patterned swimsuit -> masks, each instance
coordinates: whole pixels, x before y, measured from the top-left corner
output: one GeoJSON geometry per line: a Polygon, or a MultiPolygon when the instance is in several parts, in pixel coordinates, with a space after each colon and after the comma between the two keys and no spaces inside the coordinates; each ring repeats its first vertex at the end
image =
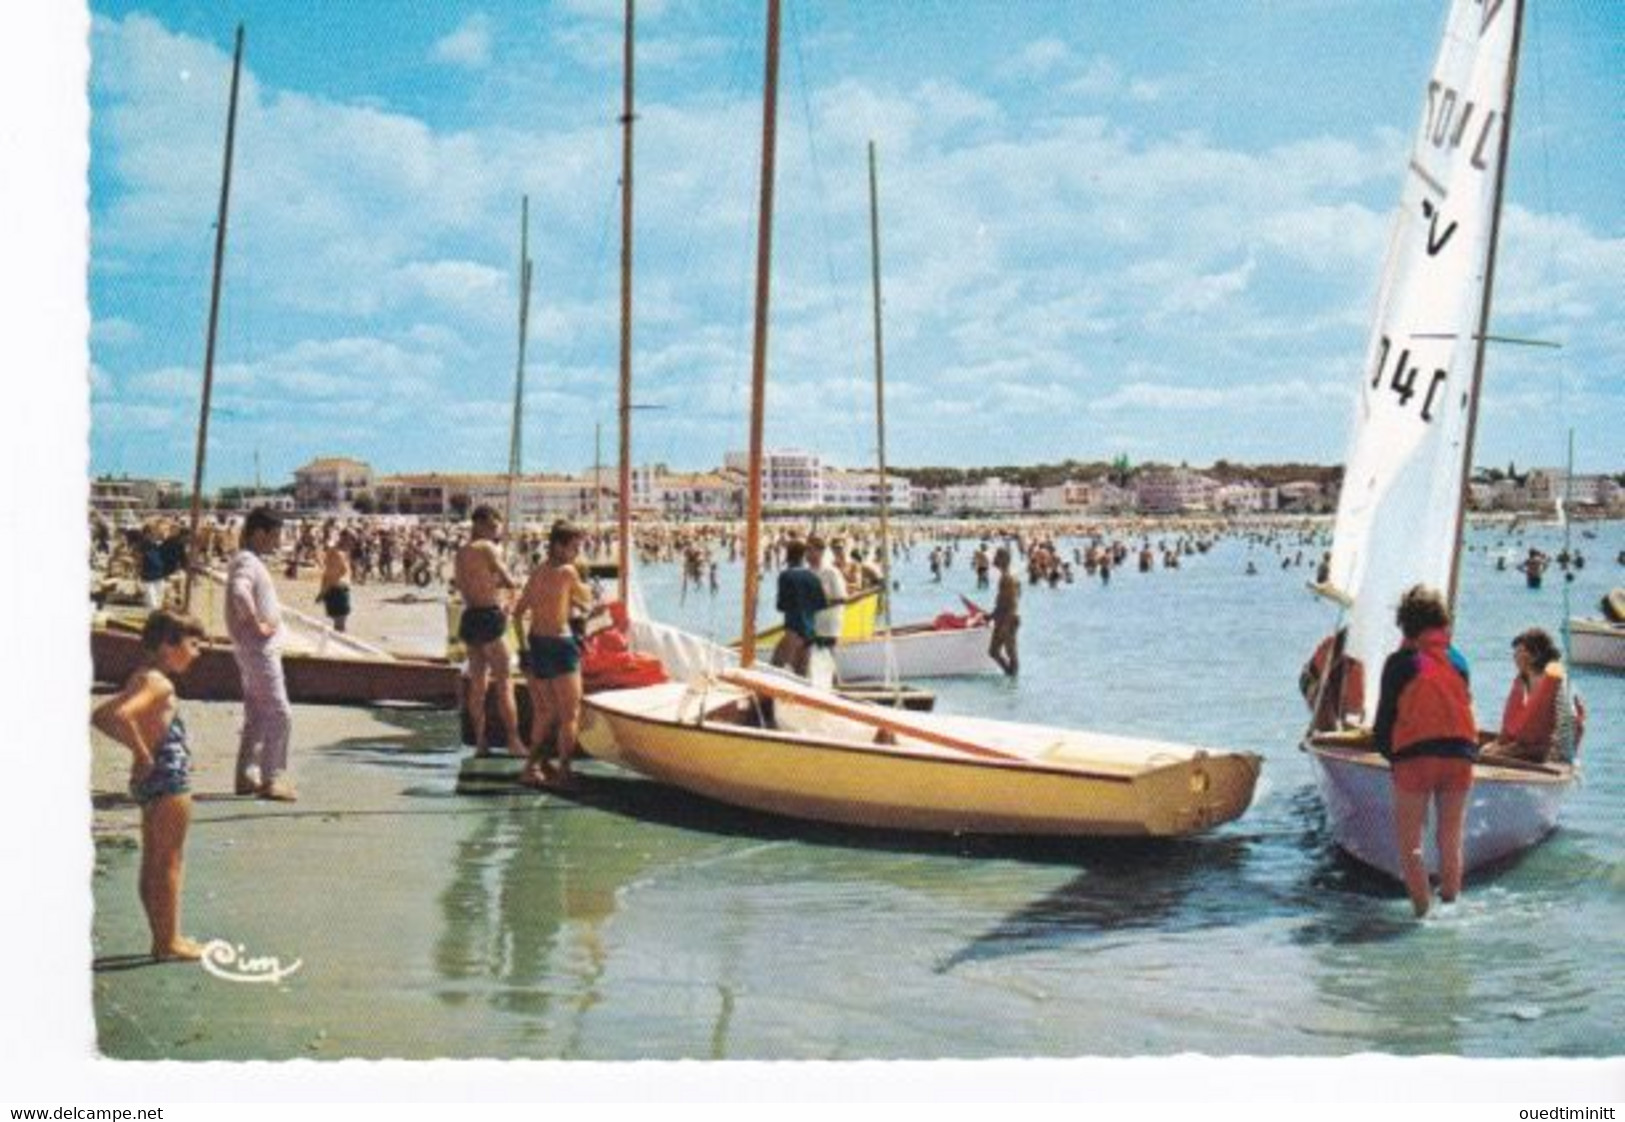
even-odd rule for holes
{"type": "Polygon", "coordinates": [[[140,805],[145,806],[163,797],[187,794],[191,791],[189,779],[190,759],[185,727],[180,715],[175,714],[162,741],[153,753],[153,767],[140,782],[130,784],[130,794],[140,805]]]}

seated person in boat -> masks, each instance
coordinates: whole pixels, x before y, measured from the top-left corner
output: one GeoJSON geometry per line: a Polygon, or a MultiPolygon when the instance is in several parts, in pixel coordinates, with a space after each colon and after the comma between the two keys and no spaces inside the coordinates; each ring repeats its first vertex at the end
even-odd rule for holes
{"type": "Polygon", "coordinates": [[[1505,706],[1499,732],[1483,749],[1484,762],[1505,759],[1542,763],[1573,755],[1583,731],[1584,709],[1577,696],[1565,690],[1565,672],[1557,646],[1546,631],[1533,627],[1514,638],[1512,648],[1516,671],[1505,706]]]}
{"type": "Polygon", "coordinates": [[[1450,641],[1451,615],[1440,592],[1417,584],[1403,594],[1396,616],[1405,640],[1385,661],[1373,731],[1374,746],[1391,762],[1395,835],[1403,878],[1416,916],[1426,915],[1431,902],[1431,890],[1423,853],[1423,835],[1430,804],[1436,806],[1441,898],[1447,903],[1456,899],[1462,887],[1464,829],[1477,751],[1477,726],[1472,709],[1467,662],[1450,641]]]}
{"type": "Polygon", "coordinates": [[[509,754],[519,756],[526,754],[519,737],[517,712],[509,680],[511,655],[505,639],[508,621],[503,602],[505,594],[519,586],[504,565],[497,543],[501,533],[501,518],[493,507],[482,504],[472,512],[472,537],[454,556],[454,579],[465,605],[457,631],[467,651],[469,682],[467,700],[473,728],[476,756],[488,756],[486,721],[486,691],[494,681],[509,754]]]}
{"type": "Polygon", "coordinates": [[[816,615],[828,606],[822,585],[816,573],[806,567],[807,543],[795,538],[785,545],[785,568],[779,573],[777,590],[776,607],[783,614],[784,624],[783,634],[771,658],[772,665],[787,668],[799,676],[807,677],[811,650],[816,634],[816,615]]]}
{"type": "Polygon", "coordinates": [[[1311,729],[1316,732],[1329,731],[1356,725],[1363,715],[1365,702],[1364,670],[1361,661],[1345,653],[1349,629],[1345,626],[1320,642],[1300,673],[1299,683],[1300,692],[1313,715],[1311,729]]]}
{"type": "Polygon", "coordinates": [[[527,683],[532,703],[533,725],[526,765],[519,781],[530,786],[571,786],[582,696],[581,645],[571,626],[572,608],[593,609],[593,588],[582,579],[574,565],[585,532],[561,520],[550,530],[545,561],[530,576],[512,614],[522,626],[528,618],[529,673],[527,683]],[[544,755],[549,742],[555,742],[558,760],[556,773],[548,764],[544,755]]]}

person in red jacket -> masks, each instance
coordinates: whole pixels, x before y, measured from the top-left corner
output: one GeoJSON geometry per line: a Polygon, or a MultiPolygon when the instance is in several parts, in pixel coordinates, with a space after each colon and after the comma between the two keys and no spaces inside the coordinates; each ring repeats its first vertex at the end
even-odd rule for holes
{"type": "Polygon", "coordinates": [[[1507,700],[1497,738],[1482,749],[1487,762],[1496,758],[1543,762],[1574,753],[1583,732],[1584,709],[1576,695],[1564,700],[1565,671],[1556,644],[1547,632],[1536,627],[1520,634],[1511,642],[1516,672],[1507,700]]]}
{"type": "Polygon", "coordinates": [[[1466,812],[1472,784],[1472,764],[1478,753],[1477,726],[1472,709],[1467,662],[1450,642],[1451,615],[1440,593],[1420,584],[1403,594],[1396,617],[1405,641],[1384,663],[1373,733],[1376,747],[1391,762],[1396,840],[1407,891],[1417,917],[1425,915],[1431,903],[1431,891],[1423,854],[1423,833],[1430,803],[1436,805],[1441,899],[1448,903],[1459,897],[1463,876],[1463,838],[1466,812]]]}

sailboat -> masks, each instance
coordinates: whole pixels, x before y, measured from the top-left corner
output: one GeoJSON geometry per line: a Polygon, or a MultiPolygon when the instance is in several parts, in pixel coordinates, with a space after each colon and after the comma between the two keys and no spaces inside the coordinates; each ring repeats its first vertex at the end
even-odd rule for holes
{"type": "MultiPolygon", "coordinates": [[[[337,631],[288,607],[283,609],[286,648],[282,654],[288,696],[294,703],[365,704],[386,701],[450,707],[457,696],[457,669],[444,660],[400,658],[337,631]]],[[[236,29],[220,196],[216,224],[211,292],[190,512],[190,541],[198,541],[215,354],[224,265],[239,86],[244,46],[244,27],[236,29]]],[[[93,618],[90,637],[94,681],[120,685],[145,660],[139,637],[140,622],[127,615],[103,611],[93,618]]],[[[241,681],[229,641],[214,638],[203,646],[197,662],[176,684],[182,697],[203,700],[240,700],[241,681]]],[[[183,596],[186,609],[190,611],[196,566],[187,566],[183,596]]]]}
{"type": "MultiPolygon", "coordinates": [[[[1258,755],[962,717],[901,712],[853,701],[780,673],[754,669],[755,645],[747,643],[739,651],[739,665],[690,679],[588,696],[584,703],[593,755],[657,780],[729,804],[812,821],[927,832],[1059,836],[1178,836],[1210,828],[1240,815],[1250,802],[1261,764],[1258,755]]],[[[754,636],[760,559],[762,434],[767,343],[780,4],[769,0],[751,398],[749,500],[747,506],[742,635],[754,636]]]]}
{"type": "MultiPolygon", "coordinates": [[[[1394,613],[1402,592],[1416,583],[1447,590],[1451,604],[1456,603],[1467,488],[1483,367],[1524,6],[1522,0],[1454,0],[1427,92],[1395,219],[1359,396],[1336,520],[1328,580],[1315,588],[1346,611],[1348,654],[1366,666],[1369,681],[1395,642],[1394,613]]],[[[1314,736],[1305,742],[1338,846],[1366,864],[1401,879],[1394,829],[1390,768],[1358,731],[1314,736]]],[[[1463,856],[1468,871],[1506,858],[1540,841],[1555,828],[1561,803],[1577,779],[1574,765],[1476,766],[1463,856]]],[[[1431,870],[1439,868],[1430,830],[1426,859],[1431,870]]],[[[1367,691],[1364,720],[1369,723],[1378,700],[1367,691]]]]}

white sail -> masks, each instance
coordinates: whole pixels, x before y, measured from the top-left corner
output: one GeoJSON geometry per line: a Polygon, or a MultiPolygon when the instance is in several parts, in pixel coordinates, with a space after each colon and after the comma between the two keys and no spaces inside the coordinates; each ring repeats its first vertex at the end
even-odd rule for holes
{"type": "MultiPolygon", "coordinates": [[[[1420,582],[1443,590],[1451,586],[1468,444],[1482,303],[1495,207],[1497,158],[1504,140],[1515,0],[1454,0],[1426,96],[1390,238],[1372,335],[1367,351],[1334,532],[1329,584],[1352,602],[1349,649],[1374,675],[1395,638],[1394,612],[1403,590],[1420,582]]],[[[1376,689],[1366,691],[1366,721],[1374,714],[1376,689]]]]}

